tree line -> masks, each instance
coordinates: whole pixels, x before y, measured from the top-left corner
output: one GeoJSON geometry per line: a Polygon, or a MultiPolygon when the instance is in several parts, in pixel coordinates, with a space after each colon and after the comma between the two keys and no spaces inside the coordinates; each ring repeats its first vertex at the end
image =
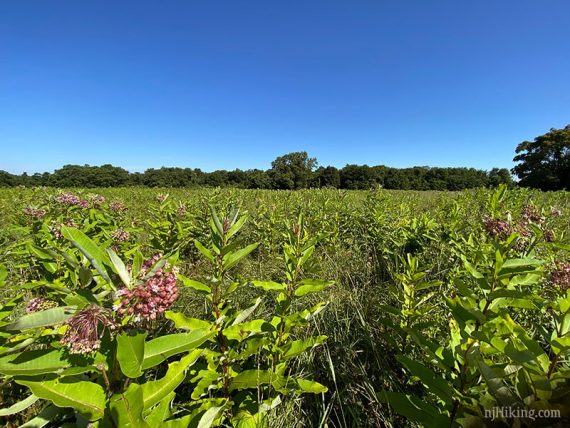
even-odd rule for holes
{"type": "Polygon", "coordinates": [[[283,189],[294,190],[310,188],[370,189],[380,187],[391,189],[420,190],[457,190],[480,187],[493,187],[502,183],[513,184],[509,170],[496,168],[487,171],[471,168],[443,168],[422,166],[409,168],[394,168],[381,165],[375,166],[349,164],[342,168],[337,168],[333,166],[319,167],[315,158],[310,158],[306,152],[294,152],[279,157],[272,162],[270,170],[255,169],[245,170],[236,169],[231,171],[221,170],[206,172],[196,168],[165,167],[132,173],[123,168],[108,164],[100,166],[78,165],[66,165],[52,173],[43,173],[15,175],[0,170],[0,186],[5,187],[23,186],[78,187],[88,188],[137,186],[154,187],[231,187],[255,189],[283,189]]]}

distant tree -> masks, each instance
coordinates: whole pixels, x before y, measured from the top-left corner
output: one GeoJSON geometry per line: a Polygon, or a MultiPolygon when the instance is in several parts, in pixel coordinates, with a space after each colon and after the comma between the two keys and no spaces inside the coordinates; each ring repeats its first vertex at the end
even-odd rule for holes
{"type": "Polygon", "coordinates": [[[488,174],[488,187],[496,187],[502,184],[506,184],[511,187],[514,183],[511,175],[508,169],[504,168],[492,168],[488,174]]]}
{"type": "Polygon", "coordinates": [[[89,178],[89,183],[88,187],[118,187],[127,185],[129,181],[129,172],[125,169],[108,164],[106,164],[99,167],[90,167],[86,168],[89,178]]]}
{"type": "Polygon", "coordinates": [[[403,170],[404,173],[407,177],[407,188],[411,190],[428,190],[429,188],[428,184],[426,180],[426,176],[430,168],[422,166],[416,166],[411,168],[407,168],[403,170]]]}
{"type": "Polygon", "coordinates": [[[216,170],[205,175],[204,183],[206,186],[217,187],[224,187],[228,185],[228,171],[222,170],[216,170]]]}
{"type": "Polygon", "coordinates": [[[108,164],[100,166],[78,165],[66,165],[52,173],[15,175],[0,170],[0,187],[12,187],[20,185],[31,186],[43,185],[57,187],[108,187],[131,186],[164,187],[231,187],[257,189],[287,189],[318,188],[325,187],[351,189],[370,189],[380,186],[389,189],[430,190],[459,190],[467,188],[493,186],[512,181],[508,170],[495,168],[488,172],[471,168],[433,168],[426,166],[419,166],[411,168],[392,168],[381,165],[374,166],[362,165],[347,165],[340,170],[332,166],[317,168],[317,160],[309,157],[306,152],[294,152],[279,157],[273,161],[271,169],[265,171],[257,169],[244,171],[237,169],[231,171],[221,170],[210,172],[204,172],[199,169],[172,167],[150,168],[143,172],[130,173],[125,169],[108,164]]]}
{"type": "Polygon", "coordinates": [[[1,170],[0,171],[0,187],[11,187],[15,185],[16,181],[16,176],[13,175],[5,171],[1,170]]]}
{"type": "Polygon", "coordinates": [[[271,164],[272,168],[268,172],[272,181],[273,187],[277,189],[287,189],[296,190],[308,187],[313,171],[317,167],[317,162],[315,158],[309,158],[307,152],[295,152],[284,155],[277,158],[271,164]]]}
{"type": "Polygon", "coordinates": [[[521,186],[537,188],[544,190],[558,190],[565,189],[570,190],[570,125],[562,129],[552,129],[545,134],[537,137],[532,142],[526,141],[519,144],[516,149],[517,154],[513,160],[520,163],[515,166],[511,171],[520,179],[519,183],[521,186]]]}
{"type": "Polygon", "coordinates": [[[246,187],[250,189],[271,189],[271,180],[267,172],[262,170],[256,169],[246,171],[246,176],[247,180],[246,187]]]}
{"type": "Polygon", "coordinates": [[[64,165],[63,167],[54,171],[49,178],[48,185],[55,187],[88,187],[89,183],[89,178],[86,172],[88,165],[81,166],[79,165],[64,165]]]}
{"type": "Polygon", "coordinates": [[[231,187],[246,188],[248,184],[248,176],[247,172],[240,169],[236,169],[227,173],[227,178],[228,182],[226,184],[231,187]]]}
{"type": "Polygon", "coordinates": [[[314,184],[312,187],[321,187],[339,188],[341,183],[340,174],[339,170],[333,166],[329,166],[325,167],[320,167],[315,171],[313,183],[314,184]]]}
{"type": "Polygon", "coordinates": [[[374,187],[376,183],[375,183],[373,171],[368,165],[351,165],[349,164],[342,168],[340,172],[341,183],[341,187],[345,189],[370,189],[374,187]]]}
{"type": "Polygon", "coordinates": [[[389,168],[386,172],[384,179],[384,187],[387,189],[410,189],[410,184],[408,175],[404,169],[389,168]]]}

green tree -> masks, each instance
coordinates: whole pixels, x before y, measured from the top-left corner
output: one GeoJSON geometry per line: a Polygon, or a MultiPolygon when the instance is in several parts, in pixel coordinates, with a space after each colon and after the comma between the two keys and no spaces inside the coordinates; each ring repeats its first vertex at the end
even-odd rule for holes
{"type": "Polygon", "coordinates": [[[349,164],[342,168],[340,172],[341,187],[347,189],[372,189],[376,184],[374,180],[373,171],[368,165],[355,165],[349,164]]]}
{"type": "Polygon", "coordinates": [[[320,167],[315,173],[314,187],[322,187],[339,188],[341,183],[339,170],[333,166],[328,166],[326,167],[320,167]]]}
{"type": "Polygon", "coordinates": [[[289,189],[294,190],[307,188],[313,172],[317,165],[316,158],[309,158],[306,151],[290,153],[279,157],[274,160],[271,165],[272,167],[269,172],[274,188],[279,189],[289,189]]]}
{"type": "Polygon", "coordinates": [[[0,187],[11,187],[15,185],[15,176],[5,171],[1,170],[0,171],[0,187]]]}
{"type": "Polygon", "coordinates": [[[508,169],[504,168],[494,168],[489,171],[488,176],[488,185],[491,187],[497,187],[501,184],[506,184],[509,186],[513,186],[513,180],[510,173],[508,169]]]}
{"type": "Polygon", "coordinates": [[[515,166],[511,171],[520,179],[519,183],[521,186],[537,188],[544,190],[553,190],[570,189],[570,125],[562,129],[552,129],[545,134],[537,137],[532,141],[525,141],[519,144],[516,149],[517,154],[513,160],[520,163],[515,166]]]}

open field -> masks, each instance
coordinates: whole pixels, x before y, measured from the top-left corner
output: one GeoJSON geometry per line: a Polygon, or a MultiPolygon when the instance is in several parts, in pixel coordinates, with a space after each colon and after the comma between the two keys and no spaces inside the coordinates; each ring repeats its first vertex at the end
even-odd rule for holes
{"type": "Polygon", "coordinates": [[[9,427],[34,419],[32,426],[61,426],[201,426],[330,426],[512,426],[512,417],[491,421],[484,411],[505,406],[514,409],[557,411],[554,418],[520,419],[522,426],[567,426],[570,416],[570,193],[501,188],[455,192],[301,190],[291,191],[208,189],[10,189],[0,190],[0,281],[0,360],[2,416],[9,427]]]}

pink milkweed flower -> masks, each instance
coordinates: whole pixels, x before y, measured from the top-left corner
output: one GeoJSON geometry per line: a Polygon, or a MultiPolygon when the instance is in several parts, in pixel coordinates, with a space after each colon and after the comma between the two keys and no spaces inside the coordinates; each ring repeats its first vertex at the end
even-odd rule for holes
{"type": "Polygon", "coordinates": [[[109,234],[114,241],[119,242],[125,242],[129,240],[130,236],[129,232],[122,229],[117,229],[117,230],[109,234]]]}
{"type": "Polygon", "coordinates": [[[556,264],[555,269],[551,272],[550,279],[551,283],[559,287],[563,291],[570,289],[570,262],[560,262],[556,264]]]}
{"type": "Polygon", "coordinates": [[[37,209],[32,207],[28,207],[23,209],[24,214],[25,214],[36,219],[40,219],[44,217],[47,213],[46,210],[42,209],[37,209]]]}
{"type": "Polygon", "coordinates": [[[503,220],[495,219],[485,216],[483,220],[484,227],[488,235],[493,238],[505,239],[511,234],[513,230],[509,223],[503,220]]]}
{"type": "MultiPolygon", "coordinates": [[[[132,289],[124,287],[118,290],[116,296],[120,298],[119,302],[116,306],[117,313],[121,316],[132,316],[135,321],[147,321],[154,320],[160,315],[170,308],[178,296],[178,291],[176,277],[173,272],[167,272],[160,268],[155,271],[153,275],[142,284],[132,289]]],[[[141,276],[145,276],[161,257],[158,253],[144,262],[141,268],[141,276]]]]}
{"type": "Polygon", "coordinates": [[[90,305],[79,312],[66,321],[67,329],[60,341],[60,343],[68,348],[70,353],[75,354],[83,354],[93,352],[100,348],[101,339],[106,329],[111,332],[118,326],[112,318],[112,314],[109,310],[96,305],[90,305]]]}

